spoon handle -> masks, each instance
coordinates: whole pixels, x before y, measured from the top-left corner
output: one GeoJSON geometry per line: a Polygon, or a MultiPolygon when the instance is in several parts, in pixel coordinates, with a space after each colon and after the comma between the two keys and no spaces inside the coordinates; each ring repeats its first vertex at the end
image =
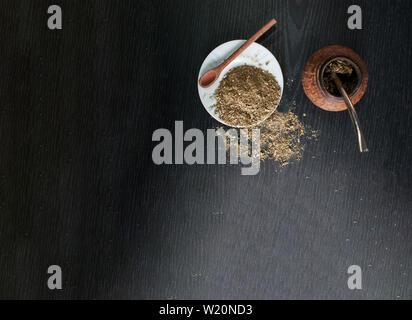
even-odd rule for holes
{"type": "Polygon", "coordinates": [[[223,70],[224,69],[235,59],[253,43],[258,39],[272,27],[277,23],[275,19],[272,19],[263,27],[255,34],[248,40],[237,50],[226,60],[220,65],[219,70],[223,70]]]}
{"type": "Polygon", "coordinates": [[[332,77],[348,108],[348,111],[354,128],[357,135],[359,146],[360,152],[369,152],[363,133],[360,126],[360,122],[358,116],[354,107],[345,89],[344,89],[340,80],[336,73],[332,73],[332,77]]]}

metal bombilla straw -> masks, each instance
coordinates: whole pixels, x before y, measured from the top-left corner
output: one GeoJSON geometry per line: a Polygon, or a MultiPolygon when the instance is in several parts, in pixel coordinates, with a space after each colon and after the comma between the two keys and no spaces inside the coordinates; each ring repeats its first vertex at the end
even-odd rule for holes
{"type": "Polygon", "coordinates": [[[346,91],[343,87],[342,83],[340,79],[334,71],[331,76],[334,81],[347,106],[350,117],[358,139],[359,147],[361,153],[368,152],[369,152],[363,133],[360,126],[360,122],[355,109],[346,91]]]}

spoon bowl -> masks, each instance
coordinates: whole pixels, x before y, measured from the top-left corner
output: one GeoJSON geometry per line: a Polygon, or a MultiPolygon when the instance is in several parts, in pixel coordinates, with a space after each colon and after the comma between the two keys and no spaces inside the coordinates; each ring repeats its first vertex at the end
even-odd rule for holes
{"type": "Polygon", "coordinates": [[[215,83],[219,75],[215,70],[216,69],[211,69],[213,70],[210,70],[203,75],[199,81],[199,84],[204,88],[208,88],[215,83]]]}

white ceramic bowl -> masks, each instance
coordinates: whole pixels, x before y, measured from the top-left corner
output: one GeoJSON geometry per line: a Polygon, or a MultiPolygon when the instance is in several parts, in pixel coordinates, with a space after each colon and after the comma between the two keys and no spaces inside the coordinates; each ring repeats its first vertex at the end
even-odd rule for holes
{"type": "MultiPolygon", "coordinates": [[[[208,88],[201,87],[198,82],[198,91],[202,103],[207,112],[215,119],[226,126],[230,126],[219,118],[212,107],[216,104],[216,100],[214,98],[214,93],[223,77],[228,73],[230,69],[243,65],[248,65],[258,67],[271,73],[276,79],[281,89],[281,98],[283,93],[284,81],[281,68],[277,60],[269,50],[257,43],[254,43],[230,64],[226,68],[221,74],[215,84],[208,88]]],[[[227,42],[214,49],[206,58],[201,67],[198,78],[199,81],[201,76],[209,70],[218,66],[241,46],[247,40],[232,40],[234,41],[227,42]]]]}

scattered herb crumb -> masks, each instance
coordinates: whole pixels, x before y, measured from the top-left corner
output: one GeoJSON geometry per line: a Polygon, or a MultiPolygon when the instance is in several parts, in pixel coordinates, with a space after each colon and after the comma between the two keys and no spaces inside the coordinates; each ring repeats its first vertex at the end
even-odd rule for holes
{"type": "MultiPolygon", "coordinates": [[[[281,113],[276,111],[266,120],[259,125],[249,128],[252,129],[260,129],[261,133],[260,138],[260,143],[261,147],[260,156],[260,161],[270,160],[274,160],[282,167],[286,166],[293,161],[298,161],[302,158],[306,142],[309,140],[316,139],[319,134],[317,131],[306,128],[295,113],[292,110],[287,113],[281,113]]],[[[228,151],[229,149],[229,138],[226,145],[228,151]]],[[[222,127],[218,127],[217,129],[222,129],[222,127]]],[[[251,139],[248,140],[251,144],[251,139]]]]}

